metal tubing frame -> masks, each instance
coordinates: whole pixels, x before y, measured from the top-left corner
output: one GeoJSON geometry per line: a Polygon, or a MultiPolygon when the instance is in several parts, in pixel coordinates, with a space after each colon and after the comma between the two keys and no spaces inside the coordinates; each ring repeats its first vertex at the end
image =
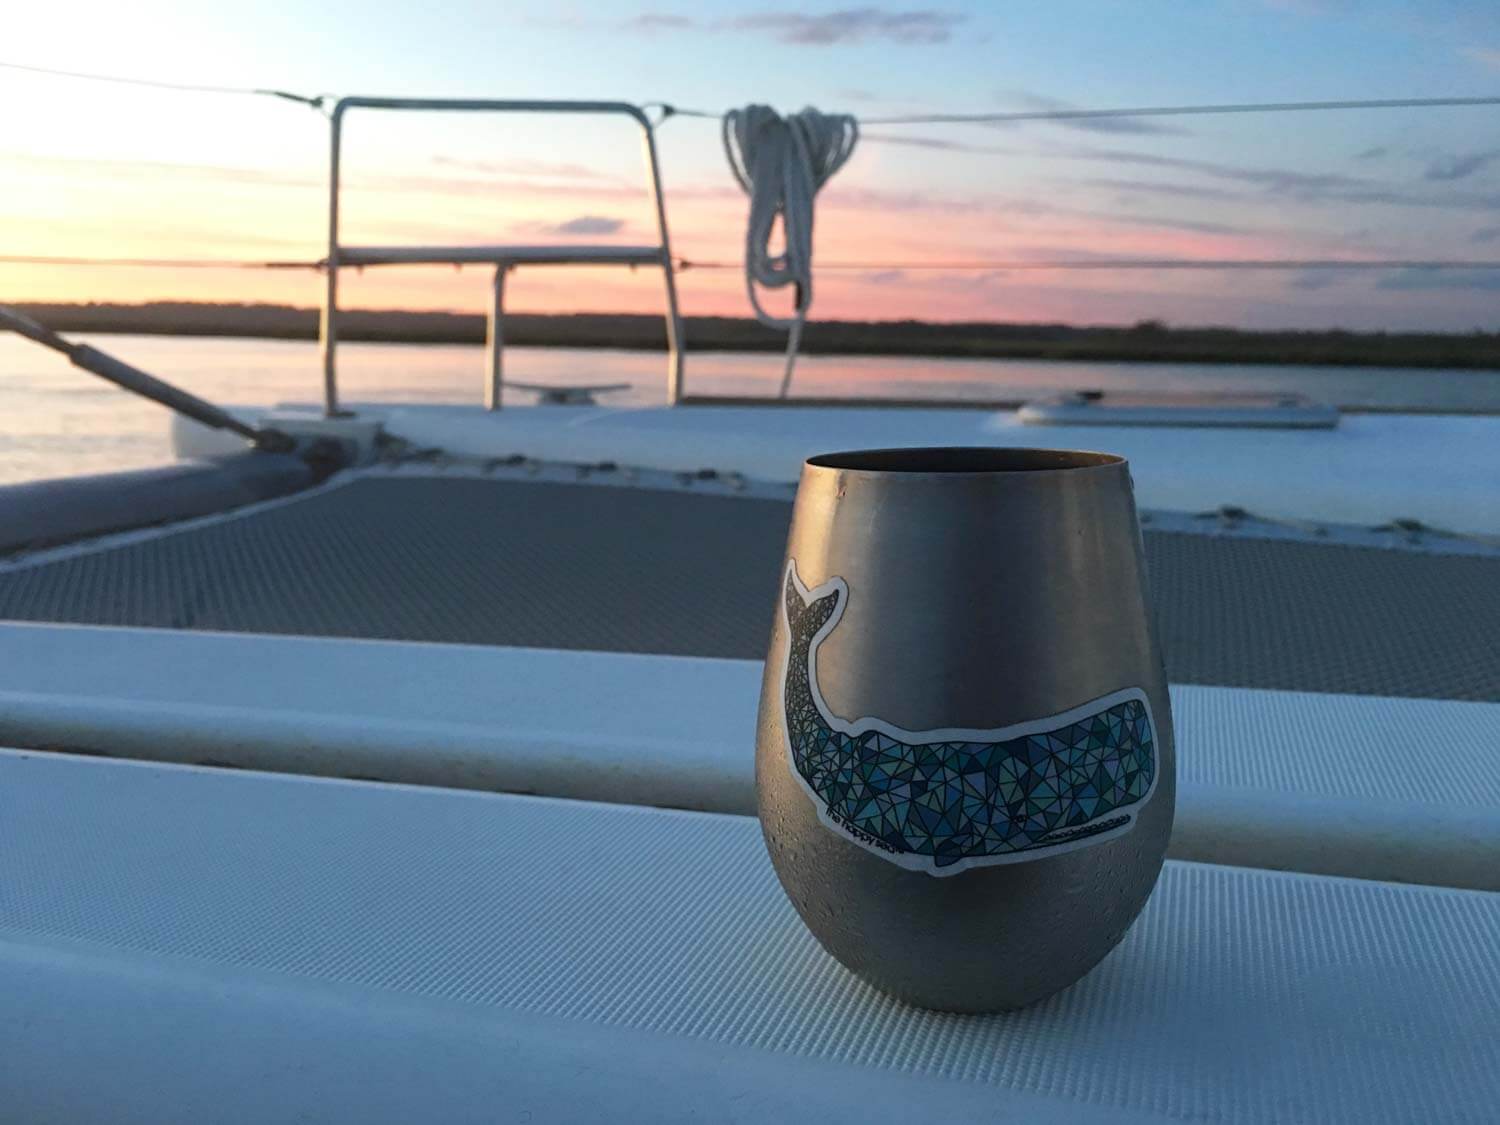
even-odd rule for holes
{"type": "Polygon", "coordinates": [[[320,343],[326,416],[332,418],[340,415],[336,371],[336,351],[338,339],[337,298],[339,264],[339,218],[340,162],[343,104],[339,102],[330,118],[331,135],[328,214],[329,228],[328,246],[325,266],[326,276],[325,298],[320,319],[320,343]]]}
{"type": "MultiPolygon", "coordinates": [[[[668,374],[667,403],[676,404],[683,395],[684,374],[683,335],[653,124],[643,110],[631,103],[611,101],[348,97],[337,100],[330,115],[329,215],[325,298],[320,321],[320,341],[326,415],[332,417],[340,415],[336,370],[338,335],[338,276],[340,265],[339,220],[340,166],[343,115],[353,108],[457,112],[618,114],[630,117],[642,129],[651,198],[658,224],[667,309],[668,374]]],[[[486,397],[490,409],[499,409],[501,366],[497,353],[502,337],[500,322],[504,272],[511,267],[499,262],[494,283],[489,374],[486,397]]]]}
{"type": "Polygon", "coordinates": [[[503,311],[505,276],[511,267],[503,263],[496,266],[492,283],[492,300],[487,323],[487,376],[485,402],[486,410],[495,411],[501,409],[503,384],[503,311]]]}

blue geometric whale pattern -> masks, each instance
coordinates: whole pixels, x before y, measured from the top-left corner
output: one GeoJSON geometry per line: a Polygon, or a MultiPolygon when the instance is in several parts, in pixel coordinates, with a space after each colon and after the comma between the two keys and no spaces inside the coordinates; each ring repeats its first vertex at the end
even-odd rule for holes
{"type": "Polygon", "coordinates": [[[1054,729],[996,741],[944,741],[912,743],[876,730],[840,730],[841,722],[821,708],[813,690],[817,634],[834,618],[848,589],[841,583],[827,595],[804,598],[792,564],[787,569],[783,596],[790,643],[783,684],[784,717],[793,767],[834,823],[866,846],[888,854],[927,857],[933,869],[1053,848],[1118,829],[1131,820],[1130,808],[1151,793],[1155,770],[1155,741],[1149,713],[1141,701],[1131,698],[1054,729]]]}

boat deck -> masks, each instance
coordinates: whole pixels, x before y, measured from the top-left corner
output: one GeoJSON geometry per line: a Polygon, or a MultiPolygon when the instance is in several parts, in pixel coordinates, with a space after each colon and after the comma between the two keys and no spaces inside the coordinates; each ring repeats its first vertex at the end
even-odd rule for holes
{"type": "MultiPolygon", "coordinates": [[[[790,487],[612,471],[566,480],[503,469],[485,473],[376,471],[344,474],[319,489],[223,515],[77,546],[0,566],[0,619],[758,659],[764,652],[790,510],[790,487]]],[[[1373,695],[1500,701],[1500,556],[1353,546],[1302,536],[1226,533],[1211,519],[1198,531],[1147,524],[1144,540],[1170,681],[1180,683],[1373,695]]]]}

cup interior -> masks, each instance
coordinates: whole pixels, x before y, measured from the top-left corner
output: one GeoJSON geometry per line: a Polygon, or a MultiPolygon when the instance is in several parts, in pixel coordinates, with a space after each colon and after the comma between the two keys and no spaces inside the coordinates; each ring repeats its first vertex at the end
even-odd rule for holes
{"type": "Polygon", "coordinates": [[[972,474],[1048,472],[1104,467],[1123,463],[1123,458],[1109,453],[1067,450],[993,447],[929,447],[864,450],[828,453],[809,458],[807,464],[814,467],[863,472],[926,474],[972,474]]]}

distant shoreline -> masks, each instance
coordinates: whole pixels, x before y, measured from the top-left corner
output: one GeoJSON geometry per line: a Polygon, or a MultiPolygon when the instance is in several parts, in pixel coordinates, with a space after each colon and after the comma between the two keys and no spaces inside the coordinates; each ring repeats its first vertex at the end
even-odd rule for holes
{"type": "MultiPolygon", "coordinates": [[[[871,355],[946,358],[1174,363],[1500,369],[1500,333],[1360,333],[1340,331],[1261,332],[1219,328],[1173,328],[1152,320],[1128,327],[1082,327],[1048,324],[817,321],[807,325],[802,350],[810,354],[871,355]]],[[[14,306],[60,332],[236,337],[308,340],[317,338],[318,310],[279,305],[171,302],[134,305],[31,303],[14,306]]],[[[662,317],[617,314],[511,315],[505,319],[507,345],[654,350],[666,345],[662,317]]],[[[350,310],[340,315],[341,340],[419,344],[479,344],[485,340],[484,317],[472,314],[386,310],[350,310]]],[[[697,351],[781,351],[785,336],[748,319],[692,316],[685,325],[688,348],[697,351]]]]}

